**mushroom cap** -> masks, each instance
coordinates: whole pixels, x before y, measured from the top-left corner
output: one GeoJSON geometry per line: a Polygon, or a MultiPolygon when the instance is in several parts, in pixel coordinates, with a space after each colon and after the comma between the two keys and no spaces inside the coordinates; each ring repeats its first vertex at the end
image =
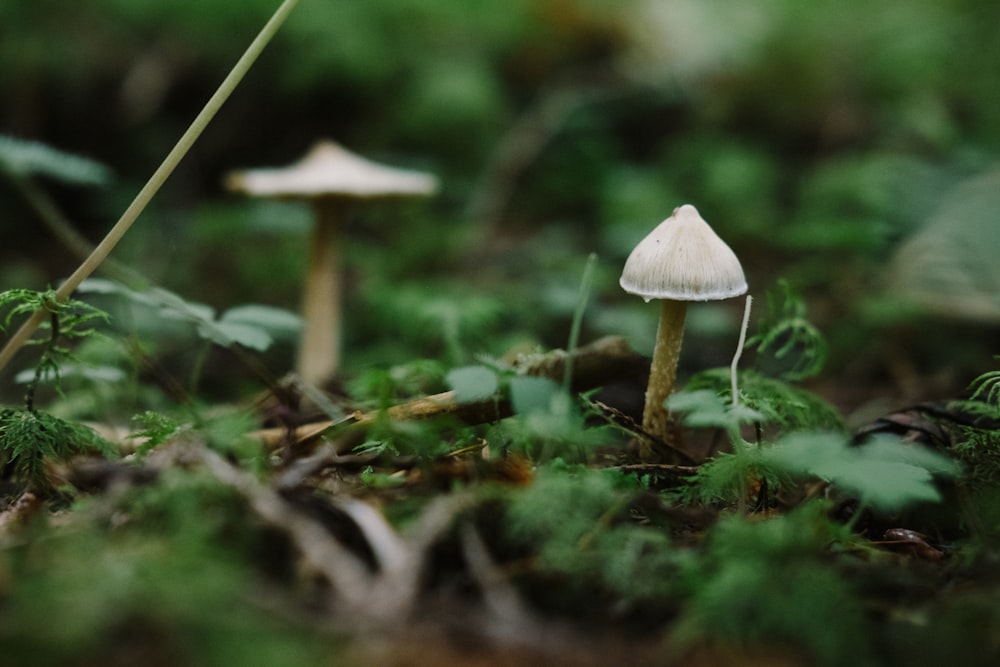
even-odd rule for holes
{"type": "Polygon", "coordinates": [[[621,287],[628,293],[639,295],[647,301],[654,299],[669,299],[683,301],[721,300],[744,294],[748,288],[740,262],[726,243],[722,241],[702,218],[694,206],[686,204],[675,209],[670,217],[663,221],[634,248],[626,261],[620,280],[621,287]]]}
{"type": "Polygon", "coordinates": [[[284,197],[304,197],[337,196],[351,198],[370,198],[409,195],[430,195],[438,189],[437,180],[434,176],[417,171],[394,168],[368,160],[344,148],[336,142],[325,140],[316,144],[302,160],[287,167],[253,169],[233,172],[227,176],[226,186],[231,190],[257,196],[284,197]]]}

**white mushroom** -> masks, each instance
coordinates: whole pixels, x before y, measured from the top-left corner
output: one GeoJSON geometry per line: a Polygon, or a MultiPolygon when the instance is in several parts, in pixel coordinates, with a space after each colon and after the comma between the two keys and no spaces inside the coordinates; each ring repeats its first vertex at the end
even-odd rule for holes
{"type": "MultiPolygon", "coordinates": [[[[688,301],[722,300],[744,294],[748,288],[740,262],[732,251],[701,217],[693,205],[683,205],[645,237],[628,256],[619,284],[628,293],[639,295],[647,302],[653,299],[661,300],[661,312],[646,396],[642,427],[646,433],[666,443],[671,443],[670,422],[664,403],[674,387],[688,301]]],[[[647,443],[642,450],[644,461],[656,457],[647,443]]]]}
{"type": "Polygon", "coordinates": [[[321,141],[299,162],[288,167],[256,169],[230,173],[226,182],[228,189],[256,196],[309,200],[317,214],[311,243],[303,302],[304,327],[296,370],[305,381],[318,384],[335,375],[339,369],[341,346],[341,273],[338,235],[346,204],[354,200],[433,194],[438,187],[434,176],[414,171],[398,169],[372,162],[353,153],[333,141],[321,141]]]}

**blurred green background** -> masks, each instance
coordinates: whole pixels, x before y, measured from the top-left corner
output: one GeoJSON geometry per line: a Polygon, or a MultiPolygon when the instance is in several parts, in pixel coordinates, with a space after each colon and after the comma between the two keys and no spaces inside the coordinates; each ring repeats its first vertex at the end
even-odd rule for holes
{"type": "MultiPolygon", "coordinates": [[[[291,164],[319,139],[332,138],[371,159],[437,174],[443,190],[431,200],[358,205],[348,237],[345,374],[427,357],[457,364],[531,345],[564,346],[587,254],[600,255],[582,340],[610,333],[625,334],[639,351],[650,351],[658,310],[622,293],[616,281],[630,248],[681,203],[692,203],[741,257],[761,318],[779,278],[805,296],[810,316],[830,339],[829,365],[814,387],[850,412],[873,404],[955,395],[1000,352],[1000,247],[998,150],[1000,146],[1000,5],[962,0],[808,3],[797,0],[507,0],[387,0],[380,2],[301,0],[291,18],[114,255],[165,288],[221,309],[249,302],[297,310],[311,217],[304,205],[245,199],[224,191],[224,174],[236,168],[291,164]]],[[[0,3],[0,134],[35,140],[107,164],[116,176],[106,188],[82,188],[40,181],[82,233],[96,242],[122,212],[277,5],[277,0],[95,0],[84,3],[35,0],[0,3]]],[[[48,233],[17,192],[0,180],[0,287],[44,288],[69,274],[79,260],[48,233]]],[[[682,373],[729,362],[743,303],[736,300],[691,308],[682,373]]],[[[278,375],[292,365],[290,342],[271,351],[266,361],[278,375]]],[[[210,361],[208,377],[227,383],[224,360],[210,361]]]]}

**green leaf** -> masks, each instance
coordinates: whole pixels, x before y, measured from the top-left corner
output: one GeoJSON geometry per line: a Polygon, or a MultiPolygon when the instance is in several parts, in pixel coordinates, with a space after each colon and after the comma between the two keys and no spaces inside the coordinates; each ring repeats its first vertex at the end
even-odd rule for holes
{"type": "Polygon", "coordinates": [[[556,382],[548,378],[532,376],[517,376],[510,379],[510,393],[512,406],[515,414],[528,414],[532,412],[541,412],[548,411],[552,406],[552,397],[561,391],[561,386],[556,382]]]}
{"type": "Polygon", "coordinates": [[[296,315],[283,309],[257,304],[248,304],[230,308],[216,321],[215,310],[208,305],[190,301],[171,291],[156,286],[143,291],[135,291],[115,282],[101,279],[89,279],[81,284],[81,291],[122,296],[133,302],[156,310],[161,317],[188,322],[194,325],[197,333],[201,338],[224,347],[236,344],[259,351],[266,351],[274,341],[275,337],[293,335],[301,329],[301,319],[296,315]]]}
{"type": "Polygon", "coordinates": [[[121,295],[127,295],[134,292],[118,282],[106,279],[91,277],[81,282],[76,291],[82,293],[91,293],[121,295]]]}
{"type": "Polygon", "coordinates": [[[262,352],[267,350],[273,342],[273,337],[260,327],[236,322],[202,322],[197,325],[197,331],[200,337],[223,347],[228,347],[235,343],[262,352]]]}
{"type": "MultiPolygon", "coordinates": [[[[78,377],[96,383],[114,383],[123,381],[127,375],[122,369],[111,366],[88,366],[83,364],[65,363],[60,366],[59,372],[60,378],[78,377]]],[[[21,371],[15,375],[15,382],[19,384],[26,384],[35,379],[36,372],[34,368],[21,371]]]]}
{"type": "Polygon", "coordinates": [[[0,135],[0,169],[21,176],[45,175],[64,183],[83,185],[106,185],[111,179],[111,171],[105,166],[92,160],[57,150],[39,142],[28,141],[0,135]]]}
{"type": "Polygon", "coordinates": [[[939,502],[942,498],[933,483],[932,475],[926,469],[901,462],[860,460],[852,463],[845,462],[838,468],[834,467],[830,471],[830,477],[837,486],[856,492],[863,500],[882,510],[895,511],[917,502],[939,502]]]}
{"type": "Polygon", "coordinates": [[[260,304],[245,304],[228,309],[220,318],[219,323],[252,325],[268,332],[275,337],[283,337],[292,336],[299,333],[303,326],[301,317],[288,310],[260,304]]]}
{"type": "Polygon", "coordinates": [[[785,436],[773,446],[762,451],[762,460],[766,465],[785,470],[790,474],[815,476],[857,495],[864,501],[881,510],[896,511],[917,502],[938,502],[941,496],[934,484],[934,475],[951,476],[958,474],[958,466],[945,457],[916,445],[904,443],[897,439],[881,438],[867,445],[852,447],[845,436],[832,433],[800,433],[785,436]]]}
{"type": "Polygon", "coordinates": [[[173,292],[159,287],[153,287],[143,292],[135,293],[148,300],[149,304],[159,308],[162,316],[177,319],[190,320],[196,322],[212,322],[215,317],[215,310],[211,306],[187,300],[173,292]]]}
{"type": "Polygon", "coordinates": [[[456,401],[461,402],[471,402],[486,399],[494,395],[498,390],[499,382],[496,372],[484,366],[468,366],[456,368],[448,372],[446,380],[450,388],[456,392],[456,401]]]}
{"type": "Polygon", "coordinates": [[[683,412],[685,425],[696,428],[722,428],[732,431],[737,430],[741,424],[764,422],[764,417],[760,412],[742,404],[735,407],[714,391],[707,389],[691,391],[681,391],[670,396],[664,404],[671,412],[683,412]]]}
{"type": "Polygon", "coordinates": [[[865,460],[902,463],[920,467],[935,475],[946,477],[958,477],[962,471],[961,465],[956,461],[944,455],[926,447],[917,444],[905,443],[893,436],[881,435],[868,440],[858,449],[865,460]]]}

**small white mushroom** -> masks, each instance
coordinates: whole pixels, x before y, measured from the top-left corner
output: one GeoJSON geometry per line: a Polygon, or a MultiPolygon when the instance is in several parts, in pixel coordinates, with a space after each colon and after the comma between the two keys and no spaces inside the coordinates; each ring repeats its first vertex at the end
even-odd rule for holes
{"type": "MultiPolygon", "coordinates": [[[[693,205],[683,205],[645,237],[633,250],[626,261],[619,285],[627,292],[640,296],[647,302],[654,299],[661,300],[661,312],[646,396],[642,427],[646,433],[666,443],[671,443],[670,422],[664,403],[674,387],[688,302],[726,299],[744,294],[748,288],[740,262],[732,251],[701,217],[693,205]]],[[[648,443],[644,443],[642,454],[644,460],[656,458],[648,443]]]]}
{"type": "Polygon", "coordinates": [[[306,382],[318,384],[334,376],[339,370],[341,347],[341,273],[338,235],[346,204],[356,200],[433,194],[437,188],[437,180],[428,174],[385,166],[358,156],[332,141],[321,141],[300,161],[288,167],[256,169],[234,172],[227,177],[226,185],[231,190],[261,197],[309,200],[315,209],[316,219],[310,249],[303,303],[304,328],[298,356],[297,371],[306,382]]]}

